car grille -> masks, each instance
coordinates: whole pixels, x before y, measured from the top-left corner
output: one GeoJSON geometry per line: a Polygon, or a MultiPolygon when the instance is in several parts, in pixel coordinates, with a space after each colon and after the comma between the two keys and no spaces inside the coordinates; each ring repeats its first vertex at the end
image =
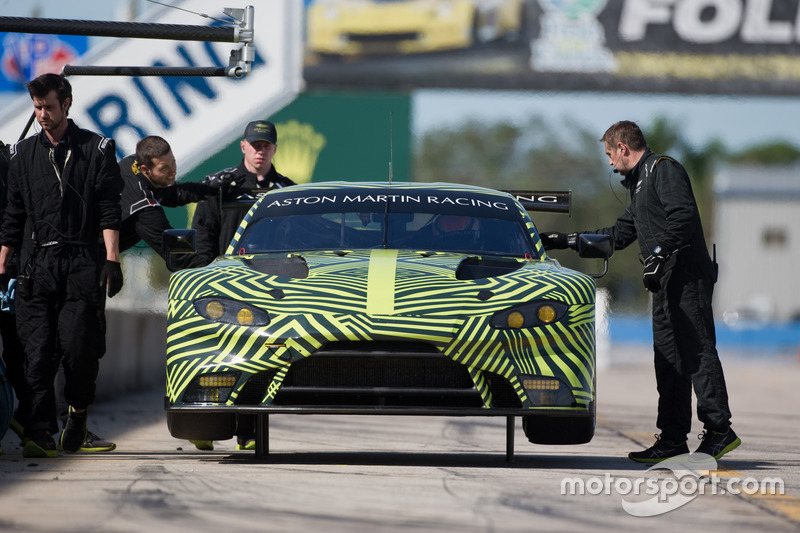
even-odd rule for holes
{"type": "MultiPolygon", "coordinates": [[[[444,356],[432,345],[421,343],[336,342],[327,345],[313,355],[292,364],[272,404],[276,406],[314,406],[405,407],[483,407],[483,402],[466,367],[444,356]]],[[[265,394],[276,372],[270,371],[256,374],[244,386],[237,399],[237,405],[258,405],[265,394]]],[[[484,373],[496,407],[522,407],[519,399],[510,384],[498,374],[484,373]]]]}

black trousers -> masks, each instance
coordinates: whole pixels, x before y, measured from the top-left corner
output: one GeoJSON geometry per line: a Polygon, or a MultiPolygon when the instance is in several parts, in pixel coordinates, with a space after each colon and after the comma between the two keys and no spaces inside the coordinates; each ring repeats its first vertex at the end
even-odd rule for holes
{"type": "Polygon", "coordinates": [[[29,405],[24,365],[25,361],[24,349],[18,335],[15,316],[7,312],[0,312],[0,336],[2,336],[2,344],[3,350],[2,355],[6,370],[6,376],[13,390],[17,400],[17,407],[14,414],[15,419],[24,426],[27,422],[29,405]]]}
{"type": "Polygon", "coordinates": [[[728,396],[722,367],[716,348],[716,339],[712,307],[713,280],[696,265],[688,261],[680,262],[662,278],[662,290],[654,294],[652,305],[655,374],[659,396],[657,427],[661,430],[662,438],[675,442],[684,442],[691,429],[692,415],[691,408],[693,387],[697,398],[697,414],[705,429],[725,431],[730,425],[731,414],[728,403],[728,396]]]}
{"type": "Polygon", "coordinates": [[[57,419],[54,381],[59,365],[63,357],[65,384],[64,391],[66,403],[81,410],[93,403],[95,396],[95,383],[99,368],[99,360],[105,352],[105,324],[102,318],[104,296],[99,284],[99,270],[95,251],[83,247],[65,248],[40,250],[31,284],[30,293],[17,299],[17,329],[25,350],[26,362],[25,371],[29,394],[29,421],[25,429],[28,437],[43,429],[55,435],[59,430],[57,419]]]}

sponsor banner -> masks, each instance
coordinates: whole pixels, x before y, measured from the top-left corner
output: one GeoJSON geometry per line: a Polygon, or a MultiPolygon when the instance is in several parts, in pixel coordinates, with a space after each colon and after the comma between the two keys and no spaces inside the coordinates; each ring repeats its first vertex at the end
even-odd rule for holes
{"type": "Polygon", "coordinates": [[[0,32],[0,88],[0,92],[21,92],[26,94],[24,84],[28,81],[44,73],[51,72],[60,72],[64,65],[75,64],[79,57],[87,51],[88,45],[88,36],[24,34],[0,32]]]}
{"type": "Polygon", "coordinates": [[[485,195],[477,195],[460,192],[439,191],[425,194],[407,194],[400,189],[395,193],[374,193],[355,190],[337,193],[308,195],[295,193],[290,187],[279,193],[273,193],[266,202],[267,216],[284,216],[311,213],[350,212],[383,213],[386,209],[395,213],[440,213],[497,218],[519,219],[519,210],[509,198],[489,198],[485,195]]]}
{"type": "MultiPolygon", "coordinates": [[[[266,118],[293,100],[302,88],[302,2],[298,0],[270,0],[268,7],[259,2],[254,11],[254,34],[256,57],[250,73],[241,78],[90,76],[72,76],[73,100],[70,116],[81,127],[98,132],[117,141],[117,155],[121,158],[134,152],[136,143],[146,135],[160,135],[169,141],[178,162],[179,174],[184,174],[241,134],[248,121],[266,118]]],[[[96,66],[137,66],[216,67],[227,66],[231,51],[242,47],[243,43],[210,43],[206,42],[111,38],[109,43],[81,58],[81,64],[96,66]]],[[[145,22],[186,25],[221,24],[190,14],[187,10],[226,20],[222,7],[244,8],[239,4],[212,0],[188,0],[174,3],[177,9],[160,6],[147,13],[145,22]]],[[[26,94],[0,117],[0,139],[8,143],[18,139],[32,113],[31,101],[26,94]]],[[[39,129],[35,123],[28,135],[39,129]]]]}
{"type": "Polygon", "coordinates": [[[613,91],[617,90],[741,94],[796,94],[800,85],[800,0],[523,0],[424,2],[408,0],[406,10],[397,10],[395,2],[354,2],[361,7],[348,9],[344,0],[317,1],[308,8],[305,77],[310,86],[359,85],[472,88],[613,91]],[[392,16],[382,17],[379,12],[391,10],[392,16]]]}

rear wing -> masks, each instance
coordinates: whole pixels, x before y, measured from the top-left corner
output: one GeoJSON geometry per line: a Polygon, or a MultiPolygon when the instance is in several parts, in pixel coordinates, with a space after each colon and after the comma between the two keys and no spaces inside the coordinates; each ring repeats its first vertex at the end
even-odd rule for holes
{"type": "Polygon", "coordinates": [[[526,210],[530,211],[567,214],[571,216],[571,201],[572,191],[517,191],[504,191],[512,196],[521,203],[526,210]]]}

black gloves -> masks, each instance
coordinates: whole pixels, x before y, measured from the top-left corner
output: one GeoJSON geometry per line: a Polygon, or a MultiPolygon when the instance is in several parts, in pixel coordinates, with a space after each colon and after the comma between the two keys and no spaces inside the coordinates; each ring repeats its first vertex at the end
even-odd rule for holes
{"type": "Polygon", "coordinates": [[[229,172],[221,172],[223,173],[209,175],[199,183],[213,187],[218,190],[221,189],[225,189],[236,186],[234,173],[229,172]]]}
{"type": "Polygon", "coordinates": [[[103,267],[100,279],[100,287],[105,287],[109,298],[113,297],[122,289],[123,283],[123,275],[120,263],[115,261],[106,260],[106,261],[103,267]]]}
{"type": "Polygon", "coordinates": [[[643,283],[647,291],[655,293],[662,289],[662,277],[669,268],[667,262],[670,258],[670,255],[654,254],[645,259],[643,265],[643,283]]]}
{"type": "Polygon", "coordinates": [[[0,274],[0,293],[6,293],[8,290],[8,285],[11,278],[10,274],[6,272],[7,273],[0,274]]]}
{"type": "Polygon", "coordinates": [[[578,233],[574,232],[569,234],[557,232],[543,232],[539,234],[545,250],[556,249],[564,249],[568,248],[577,249],[577,239],[578,233]]]}

